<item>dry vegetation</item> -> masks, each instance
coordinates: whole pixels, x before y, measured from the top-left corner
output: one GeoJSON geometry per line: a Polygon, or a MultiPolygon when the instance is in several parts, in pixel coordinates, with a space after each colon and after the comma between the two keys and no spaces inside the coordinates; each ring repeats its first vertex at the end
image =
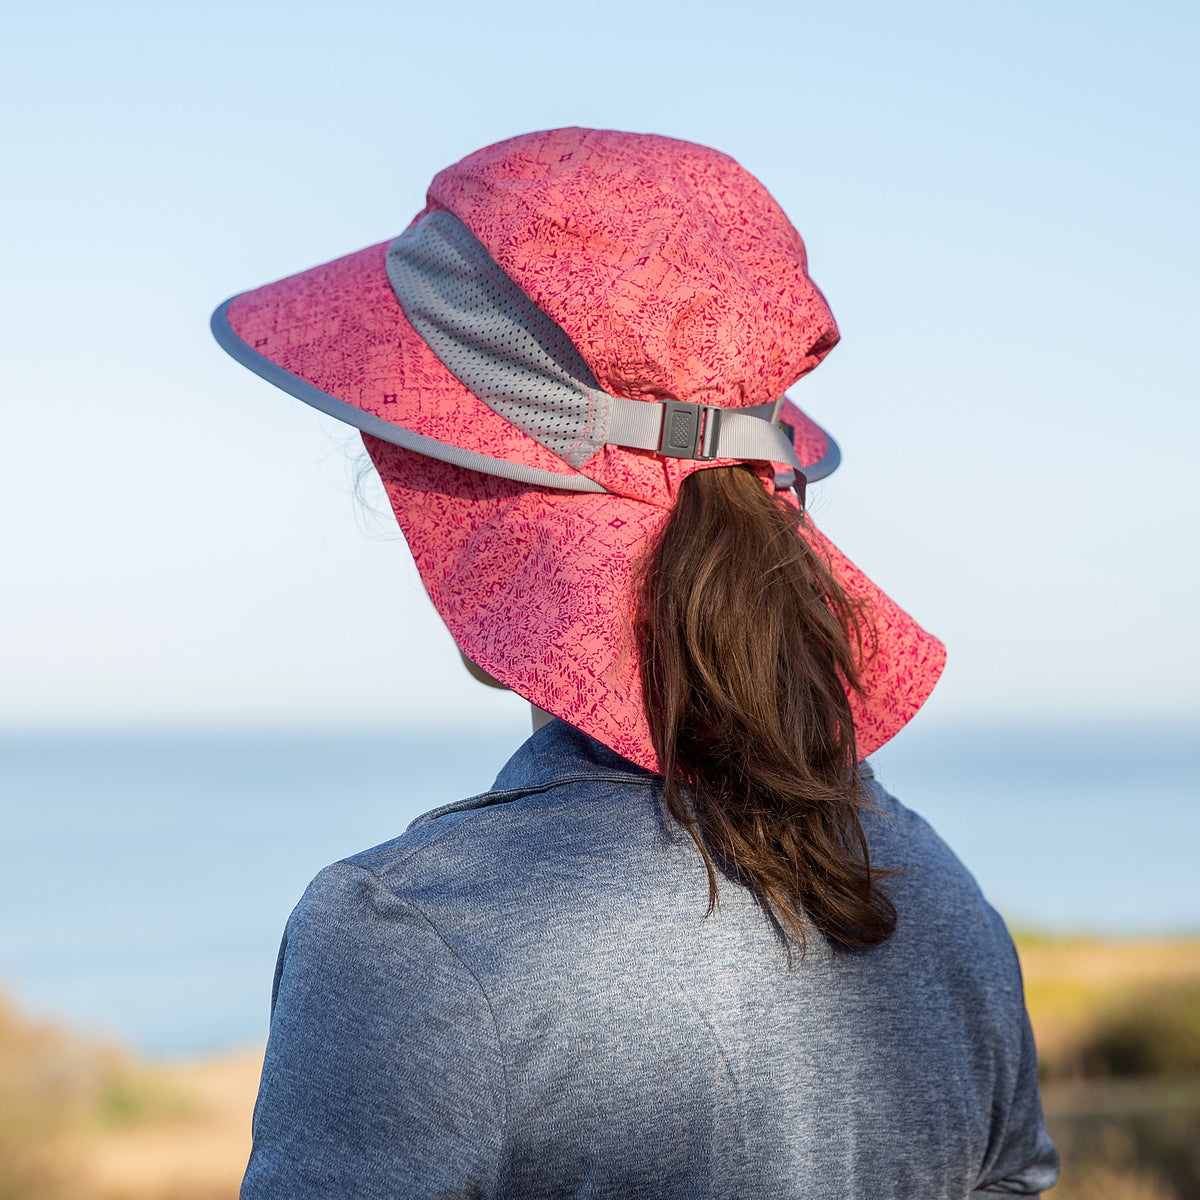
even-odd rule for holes
{"type": "Polygon", "coordinates": [[[152,1065],[136,1062],[117,1050],[18,1019],[8,1007],[0,1007],[0,1200],[234,1200],[249,1151],[250,1117],[262,1055],[251,1053],[194,1062],[152,1065]]]}
{"type": "MultiPolygon", "coordinates": [[[[1200,1200],[1200,939],[1128,942],[1044,939],[1025,934],[1017,938],[1025,970],[1028,1001],[1042,1058],[1047,1119],[1067,1165],[1051,1200],[1200,1200]]],[[[20,1019],[0,1005],[0,1200],[234,1200],[249,1148],[249,1121],[261,1058],[257,1052],[168,1065],[139,1063],[116,1050],[20,1019]]]]}
{"type": "Polygon", "coordinates": [[[1025,973],[1027,1001],[1039,1048],[1047,1123],[1065,1161],[1062,1181],[1051,1195],[1059,1200],[1200,1200],[1200,939],[1125,942],[1088,939],[1055,940],[1026,935],[1017,938],[1025,973]]]}

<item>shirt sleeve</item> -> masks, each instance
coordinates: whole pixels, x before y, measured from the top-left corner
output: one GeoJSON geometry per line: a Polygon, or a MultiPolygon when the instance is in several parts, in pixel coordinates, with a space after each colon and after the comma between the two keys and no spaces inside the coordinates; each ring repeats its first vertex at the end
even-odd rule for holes
{"type": "MultiPolygon", "coordinates": [[[[1031,1026],[1022,1000],[1020,1008],[1020,1041],[1011,1094],[1006,1105],[999,1106],[993,1115],[994,1136],[985,1166],[972,1197],[1022,1196],[1035,1197],[1053,1186],[1059,1175],[1059,1155],[1045,1128],[1040,1097],[1036,1050],[1031,1026]]],[[[1012,954],[1018,997],[1023,995],[1020,979],[1020,967],[1014,950],[1012,954]]]]}
{"type": "Polygon", "coordinates": [[[340,862],[316,877],[288,922],[277,969],[268,1046],[254,1118],[253,1147],[240,1200],[328,1200],[475,1197],[491,1191],[497,1171],[505,1111],[504,1069],[489,1003],[475,977],[455,955],[421,911],[399,898],[362,867],[340,862]]]}

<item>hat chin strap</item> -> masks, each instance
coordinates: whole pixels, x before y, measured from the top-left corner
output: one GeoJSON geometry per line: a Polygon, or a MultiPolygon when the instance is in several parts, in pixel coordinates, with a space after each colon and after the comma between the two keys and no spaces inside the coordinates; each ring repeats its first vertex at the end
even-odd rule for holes
{"type": "Polygon", "coordinates": [[[518,287],[465,225],[451,213],[439,209],[425,215],[391,243],[386,259],[390,282],[408,321],[452,374],[493,411],[578,470],[605,444],[644,450],[671,457],[699,460],[729,459],[775,462],[802,470],[790,437],[776,422],[782,400],[747,408],[725,408],[673,399],[656,402],[616,397],[604,391],[568,335],[518,287]]]}

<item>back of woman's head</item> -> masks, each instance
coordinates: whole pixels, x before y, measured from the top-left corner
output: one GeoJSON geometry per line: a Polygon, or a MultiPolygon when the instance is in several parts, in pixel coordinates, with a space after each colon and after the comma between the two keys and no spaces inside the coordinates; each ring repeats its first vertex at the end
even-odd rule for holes
{"type": "Polygon", "coordinates": [[[458,645],[483,672],[642,768],[666,774],[668,803],[707,855],[714,898],[717,866],[751,885],[797,939],[814,926],[839,945],[869,944],[885,937],[895,919],[871,869],[859,817],[863,802],[855,763],[902,728],[929,695],[944,659],[943,647],[811,527],[775,502],[747,468],[711,467],[711,461],[787,465],[815,483],[840,462],[838,444],[787,394],[838,342],[836,320],[810,274],[803,240],[763,184],[723,153],[657,135],[571,128],[527,133],[472,153],[433,178],[424,210],[395,238],[230,298],[212,317],[215,336],[238,361],[308,403],[360,428],[428,593],[458,645]],[[641,586],[643,655],[630,653],[631,573],[656,543],[641,586]],[[870,655],[858,655],[864,624],[842,586],[877,618],[870,655]]]}
{"type": "Polygon", "coordinates": [[[710,874],[710,911],[718,900],[717,869],[746,885],[771,908],[789,939],[804,945],[806,920],[838,947],[870,946],[891,936],[897,916],[872,866],[860,815],[867,802],[860,779],[854,727],[847,691],[859,687],[858,665],[873,636],[862,611],[846,594],[804,534],[802,511],[770,495],[752,470],[741,466],[700,470],[682,482],[678,501],[642,568],[638,598],[638,636],[645,706],[670,813],[695,838],[710,874]]]}

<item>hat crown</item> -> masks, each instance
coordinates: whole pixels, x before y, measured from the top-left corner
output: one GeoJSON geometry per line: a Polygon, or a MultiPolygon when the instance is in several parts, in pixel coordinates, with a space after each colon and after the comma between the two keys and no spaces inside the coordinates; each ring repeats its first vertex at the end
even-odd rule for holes
{"type": "Polygon", "coordinates": [[[731,158],[709,148],[661,136],[570,128],[523,135],[480,150],[436,175],[428,193],[429,209],[446,208],[462,221],[531,300],[566,331],[601,384],[609,393],[636,398],[670,396],[741,408],[773,401],[822,359],[839,337],[826,300],[808,276],[803,240],[765,188],[731,158]]]}

